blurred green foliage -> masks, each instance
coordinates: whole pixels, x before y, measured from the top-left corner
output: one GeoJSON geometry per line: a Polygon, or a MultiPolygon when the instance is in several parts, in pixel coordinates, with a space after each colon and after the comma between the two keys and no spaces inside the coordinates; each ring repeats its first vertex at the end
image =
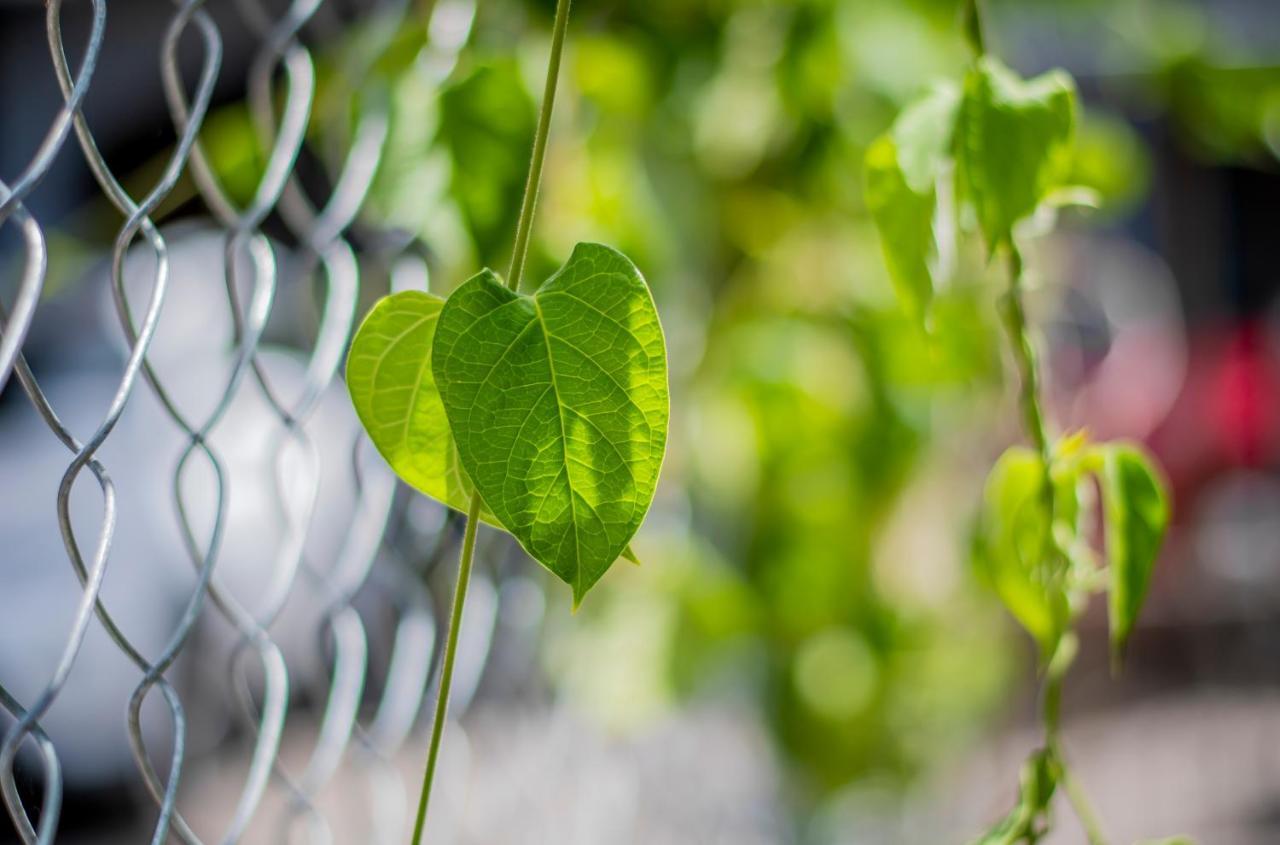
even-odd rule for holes
{"type": "Polygon", "coordinates": [[[461,78],[445,86],[439,95],[440,127],[437,141],[452,163],[449,190],[472,237],[478,256],[494,255],[514,230],[520,205],[510,198],[519,195],[524,179],[527,155],[518,153],[527,149],[534,130],[535,116],[533,106],[522,84],[515,61],[509,58],[496,58],[478,65],[461,78]]]}
{"type": "MultiPolygon", "coordinates": [[[[860,175],[867,150],[903,107],[945,78],[962,78],[967,58],[955,0],[620,0],[578,9],[553,132],[529,275],[544,279],[580,240],[608,241],[636,260],[654,290],[669,340],[672,371],[672,439],[657,503],[636,547],[645,566],[615,568],[574,618],[553,614],[545,663],[564,693],[614,724],[630,725],[692,696],[731,696],[759,711],[794,770],[801,805],[873,775],[903,784],[962,749],[1006,691],[1013,661],[1002,615],[968,572],[966,540],[1003,415],[1000,348],[992,314],[997,285],[973,250],[952,256],[951,281],[934,290],[927,330],[896,303],[860,175]]],[[[322,59],[315,139],[335,165],[356,115],[381,99],[390,106],[390,134],[367,208],[368,222],[402,228],[430,248],[433,291],[443,294],[484,265],[503,267],[511,244],[552,7],[550,0],[479,2],[469,41],[444,72],[431,35],[431,3],[417,4],[357,85],[346,60],[368,38],[363,28],[322,59]]],[[[1208,154],[1233,159],[1280,151],[1280,75],[1273,69],[1224,66],[1242,55],[1184,4],[1094,0],[993,3],[988,8],[1004,56],[1028,75],[1044,70],[1031,33],[1049,31],[1083,44],[1085,106],[1064,181],[1096,191],[1105,223],[1134,210],[1144,196],[1151,170],[1143,141],[1116,104],[1167,114],[1208,154]],[[1089,107],[1095,92],[1105,92],[1108,109],[1089,107]]],[[[216,161],[235,174],[261,159],[234,109],[210,124],[216,161]]]]}
{"type": "MultiPolygon", "coordinates": [[[[935,510],[951,495],[964,496],[965,459],[937,455],[937,429],[973,422],[974,399],[998,395],[1000,362],[985,287],[977,274],[938,293],[928,334],[895,305],[860,189],[861,155],[898,104],[964,58],[949,38],[953,9],[942,3],[909,8],[873,3],[866,22],[840,3],[625,5],[580,17],[549,158],[534,260],[548,267],[577,240],[607,240],[635,257],[656,291],[673,352],[673,441],[656,510],[637,545],[645,566],[613,572],[572,619],[553,614],[547,665],[569,695],[615,725],[634,724],[687,697],[727,695],[756,707],[787,754],[806,802],[870,774],[906,781],[923,767],[961,749],[1004,688],[1010,665],[999,619],[963,572],[964,511],[942,519],[935,510]],[[873,54],[890,38],[914,48],[913,60],[891,74],[873,54]]],[[[526,13],[545,26],[547,9],[502,3],[479,7],[475,41],[435,101],[421,97],[417,111],[435,110],[434,145],[451,173],[401,221],[454,218],[453,231],[428,222],[415,229],[435,250],[458,261],[438,275],[443,290],[479,263],[501,264],[513,227],[494,215],[513,208],[532,129],[516,118],[531,106],[539,39],[520,20],[526,13]]],[[[410,169],[435,166],[422,154],[405,160],[410,169]]],[[[403,192],[404,170],[387,189],[403,192]]]]}
{"type": "MultiPolygon", "coordinates": [[[[981,400],[999,395],[999,354],[986,285],[972,260],[963,281],[938,291],[928,334],[895,304],[861,191],[861,157],[902,101],[964,65],[951,3],[722,2],[618,4],[579,16],[550,152],[531,275],[547,273],[577,240],[606,240],[635,258],[655,290],[670,338],[673,373],[673,437],[658,503],[637,545],[645,566],[613,571],[574,617],[554,615],[546,664],[568,695],[616,725],[634,724],[687,697],[727,695],[756,707],[791,762],[802,804],[870,775],[906,782],[923,768],[961,749],[1004,690],[1011,666],[999,616],[965,573],[964,543],[968,514],[945,503],[975,497],[969,464],[934,441],[941,429],[978,424],[981,400]]],[[[507,254],[532,128],[534,85],[551,4],[500,2],[479,5],[474,37],[449,77],[434,89],[414,61],[392,79],[392,135],[371,206],[424,240],[441,259],[434,281],[442,293],[481,264],[500,266],[507,254]]]]}

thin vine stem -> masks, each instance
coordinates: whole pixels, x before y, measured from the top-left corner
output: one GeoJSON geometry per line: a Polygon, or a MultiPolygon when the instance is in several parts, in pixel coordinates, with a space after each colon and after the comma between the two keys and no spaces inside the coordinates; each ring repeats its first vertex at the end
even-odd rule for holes
{"type": "Polygon", "coordinates": [[[1099,819],[1082,787],[1064,758],[1060,742],[1055,736],[1050,746],[1058,764],[1061,782],[1064,790],[1077,818],[1083,827],[1089,845],[1109,845],[1102,832],[1099,819]]]}
{"type": "MultiPolygon", "coordinates": [[[[421,845],[431,790],[446,721],[454,665],[466,598],[473,564],[476,538],[482,501],[478,493],[473,493],[469,506],[443,659],[428,755],[411,844],[421,845]]],[[[557,0],[545,88],[535,135],[528,176],[522,201],[507,284],[510,289],[517,291],[527,257],[541,180],[568,22],[571,0],[557,0]]]]}
{"type": "MultiPolygon", "coordinates": [[[[1040,398],[1039,369],[1034,345],[1028,325],[1023,297],[1024,264],[1020,251],[1011,243],[1008,248],[1009,287],[1002,299],[1001,310],[1006,331],[1020,379],[1019,403],[1024,426],[1043,462],[1046,478],[1043,490],[1044,504],[1052,522],[1055,511],[1054,485],[1048,476],[1052,459],[1052,447],[1040,398]]],[[[1085,792],[1074,776],[1066,759],[1060,736],[1060,716],[1063,681],[1074,657],[1074,645],[1069,646],[1064,642],[1059,642],[1058,649],[1070,648],[1072,653],[1051,655],[1041,693],[1041,717],[1045,735],[1045,746],[1054,759],[1064,791],[1085,832],[1089,845],[1108,845],[1098,819],[1085,792]]]]}
{"type": "Polygon", "coordinates": [[[533,151],[522,203],[507,282],[510,289],[517,291],[527,257],[540,186],[556,91],[571,4],[571,0],[557,0],[544,94],[534,141],[533,151]]]}
{"type": "Polygon", "coordinates": [[[1045,461],[1047,469],[1050,456],[1050,443],[1044,415],[1040,402],[1038,365],[1034,346],[1028,327],[1023,297],[1022,285],[1024,268],[1022,256],[1016,246],[1010,244],[1008,251],[1009,287],[1002,300],[1002,314],[1020,379],[1019,403],[1025,427],[1037,450],[1045,461]]]}
{"type": "MultiPolygon", "coordinates": [[[[1043,504],[1050,523],[1052,553],[1066,560],[1065,551],[1059,547],[1053,527],[1056,516],[1055,486],[1051,475],[1053,447],[1040,398],[1040,376],[1036,351],[1029,328],[1023,296],[1024,266],[1023,256],[1010,234],[1005,244],[1009,286],[1000,301],[999,310],[1020,380],[1018,401],[1024,428],[1044,466],[1043,504]]],[[[1099,821],[1083,789],[1073,775],[1065,757],[1060,734],[1060,717],[1063,682],[1074,658],[1075,646],[1074,635],[1069,633],[1058,642],[1055,653],[1050,656],[1040,694],[1041,715],[1045,747],[1058,771],[1058,778],[1076,815],[1084,829],[1089,845],[1107,845],[1099,821]]],[[[964,0],[961,12],[964,35],[975,55],[980,58],[988,53],[989,40],[982,0],[964,0]]],[[[1065,567],[1056,567],[1051,577],[1065,579],[1069,575],[1065,567]]]]}
{"type": "Polygon", "coordinates": [[[1045,733],[1045,745],[1056,763],[1061,784],[1074,811],[1083,828],[1089,845],[1107,845],[1107,841],[1101,830],[1100,821],[1080,783],[1075,777],[1066,759],[1060,735],[1060,713],[1063,681],[1072,661],[1068,660],[1051,666],[1047,673],[1042,694],[1042,715],[1045,733]]]}
{"type": "Polygon", "coordinates": [[[479,495],[473,495],[468,513],[461,554],[439,684],[439,688],[422,790],[418,807],[412,839],[414,845],[421,843],[425,824],[427,808],[447,716],[448,696],[452,680],[455,659],[463,612],[473,561],[481,501],[479,495]]]}

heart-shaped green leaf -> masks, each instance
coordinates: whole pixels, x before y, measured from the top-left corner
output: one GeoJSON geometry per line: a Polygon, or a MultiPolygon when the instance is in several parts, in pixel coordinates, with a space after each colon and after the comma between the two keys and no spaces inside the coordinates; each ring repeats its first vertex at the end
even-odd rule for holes
{"type": "Polygon", "coordinates": [[[516,294],[487,269],[466,282],[450,296],[439,316],[431,364],[463,467],[494,516],[535,558],[572,587],[576,604],[626,549],[652,501],[665,449],[669,409],[665,342],[652,297],[640,273],[626,257],[605,245],[579,244],[566,264],[531,296],[516,294]]]}
{"type": "MultiPolygon", "coordinates": [[[[357,414],[375,447],[401,479],[419,491],[455,509],[467,512],[473,489],[460,464],[447,419],[430,364],[431,349],[444,299],[421,291],[403,291],[381,299],[370,311],[353,338],[347,364],[347,385],[357,414]]],[[[494,521],[490,514],[481,514],[489,523],[494,521]]]]}
{"type": "Polygon", "coordinates": [[[980,58],[966,78],[956,126],[955,152],[958,198],[972,205],[989,248],[993,249],[1012,240],[1013,226],[1033,213],[1055,189],[1061,187],[1070,170],[1075,121],[1075,86],[1068,73],[1056,71],[1025,81],[991,56],[980,58]]]}
{"type": "MultiPolygon", "coordinates": [[[[439,315],[445,300],[422,291],[404,291],[379,299],[353,337],[347,364],[347,384],[355,410],[372,443],[399,477],[410,486],[460,512],[467,512],[474,489],[462,466],[429,361],[439,315]]],[[[479,515],[484,522],[503,527],[483,504],[479,515]]],[[[640,561],[629,545],[620,556],[639,565],[640,561]]]]}

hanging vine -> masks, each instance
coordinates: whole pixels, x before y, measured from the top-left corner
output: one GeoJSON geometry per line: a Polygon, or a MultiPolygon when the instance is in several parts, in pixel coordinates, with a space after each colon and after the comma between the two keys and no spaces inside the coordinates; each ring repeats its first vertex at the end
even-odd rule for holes
{"type": "Polygon", "coordinates": [[[1042,676],[1040,707],[1043,743],[1024,763],[1016,806],[977,842],[988,845],[1040,842],[1051,827],[1051,804],[1060,789],[1073,808],[1091,845],[1107,843],[1099,821],[1069,767],[1060,732],[1062,685],[1079,649],[1075,626],[1093,594],[1107,593],[1113,666],[1118,667],[1145,597],[1171,508],[1164,486],[1150,459],[1137,446],[1122,442],[1093,443],[1085,432],[1055,434],[1042,408],[1036,346],[1024,305],[1024,262],[1020,244],[1022,224],[1044,207],[1072,194],[1068,180],[1078,101],[1073,79],[1059,70],[1025,81],[990,53],[978,1],[966,0],[962,27],[975,56],[960,82],[942,84],[902,112],[889,131],[868,149],[864,171],[867,203],[880,234],[886,264],[903,306],[928,330],[940,236],[950,228],[940,224],[939,196],[944,189],[952,195],[961,231],[980,235],[990,264],[1004,266],[1008,285],[997,305],[1020,383],[1018,403],[1022,425],[1032,447],[1013,446],[1000,457],[986,481],[977,544],[982,570],[1003,603],[1038,644],[1042,676]],[[1096,521],[1094,487],[1100,490],[1105,542],[1097,549],[1088,529],[1096,521]]]}

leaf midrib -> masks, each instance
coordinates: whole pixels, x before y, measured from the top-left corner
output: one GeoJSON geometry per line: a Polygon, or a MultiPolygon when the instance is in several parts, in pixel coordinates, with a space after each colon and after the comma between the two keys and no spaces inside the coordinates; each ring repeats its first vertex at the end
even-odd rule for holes
{"type": "Polygon", "coordinates": [[[574,539],[575,565],[575,579],[574,583],[575,603],[581,586],[582,572],[580,541],[576,511],[575,494],[569,463],[567,432],[564,416],[564,405],[561,399],[550,342],[550,334],[540,305],[535,294],[529,298],[533,305],[536,318],[541,330],[548,359],[548,363],[551,380],[551,387],[556,399],[557,415],[560,424],[562,451],[562,458],[564,463],[566,483],[568,487],[571,522],[574,539]]]}

